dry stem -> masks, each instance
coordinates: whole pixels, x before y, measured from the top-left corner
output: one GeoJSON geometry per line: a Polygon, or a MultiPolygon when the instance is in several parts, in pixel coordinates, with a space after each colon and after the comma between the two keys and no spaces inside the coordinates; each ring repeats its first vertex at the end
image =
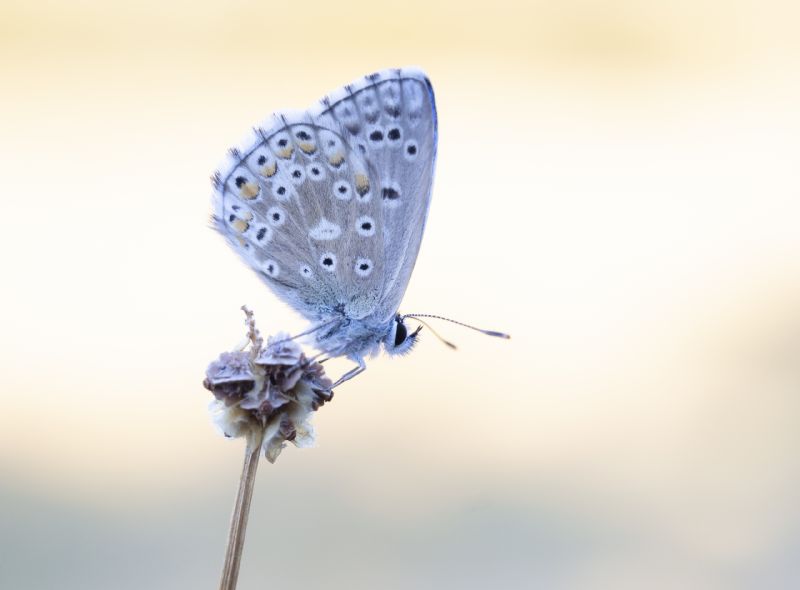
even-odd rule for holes
{"type": "Polygon", "coordinates": [[[264,433],[264,429],[260,428],[255,430],[248,436],[243,467],[234,509],[232,516],[228,542],[220,585],[220,590],[235,590],[237,582],[241,558],[252,496],[264,433]]]}

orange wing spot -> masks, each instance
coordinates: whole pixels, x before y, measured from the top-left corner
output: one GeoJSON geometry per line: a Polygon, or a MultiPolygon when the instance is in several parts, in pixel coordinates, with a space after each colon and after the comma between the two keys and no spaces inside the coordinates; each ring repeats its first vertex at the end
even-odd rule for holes
{"type": "Polygon", "coordinates": [[[368,177],[364,174],[359,173],[355,175],[355,185],[357,193],[362,196],[370,191],[370,186],[368,177]]]}
{"type": "Polygon", "coordinates": [[[288,159],[292,156],[293,152],[293,146],[286,146],[286,147],[279,149],[276,153],[277,156],[283,159],[288,159]]]}
{"type": "Polygon", "coordinates": [[[277,171],[277,163],[274,162],[270,164],[262,167],[261,172],[262,176],[269,178],[275,175],[277,171]]]}
{"type": "Polygon", "coordinates": [[[317,148],[315,144],[311,142],[299,142],[298,147],[306,154],[311,154],[315,153],[317,148]]]}
{"type": "Polygon", "coordinates": [[[241,219],[237,219],[232,223],[232,227],[239,233],[244,233],[249,227],[249,223],[241,219]]]}
{"type": "Polygon", "coordinates": [[[344,154],[341,152],[337,152],[329,156],[328,160],[331,165],[337,167],[341,165],[344,162],[345,158],[344,154]]]}
{"type": "Polygon", "coordinates": [[[260,187],[256,183],[248,182],[243,185],[240,190],[240,194],[244,199],[251,200],[256,198],[260,192],[260,187]]]}

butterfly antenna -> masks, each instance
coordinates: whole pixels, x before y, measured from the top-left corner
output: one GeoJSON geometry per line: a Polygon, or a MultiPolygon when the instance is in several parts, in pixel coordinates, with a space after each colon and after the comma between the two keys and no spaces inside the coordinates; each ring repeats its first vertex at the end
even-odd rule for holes
{"type": "MultiPolygon", "coordinates": [[[[426,322],[421,319],[417,318],[412,318],[415,319],[429,329],[433,334],[436,337],[443,343],[452,349],[457,350],[456,345],[449,341],[445,339],[426,322]]],[[[408,316],[402,316],[405,317],[410,317],[408,316]]],[[[420,330],[418,328],[417,332],[420,330]]]]}
{"type": "Polygon", "coordinates": [[[430,318],[443,320],[474,330],[489,336],[497,337],[506,339],[510,339],[510,335],[498,331],[486,330],[461,322],[437,315],[427,314],[407,314],[402,316],[402,318],[413,318],[417,319],[422,318],[430,318]]]}

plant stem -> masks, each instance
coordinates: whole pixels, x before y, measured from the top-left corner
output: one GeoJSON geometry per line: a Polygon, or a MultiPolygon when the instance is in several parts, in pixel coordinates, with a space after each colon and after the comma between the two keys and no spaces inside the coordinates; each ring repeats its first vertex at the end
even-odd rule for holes
{"type": "Polygon", "coordinates": [[[229,532],[228,542],[220,585],[220,590],[235,590],[237,583],[239,569],[244,542],[251,501],[264,433],[263,427],[255,430],[247,437],[247,442],[243,467],[229,532]]]}

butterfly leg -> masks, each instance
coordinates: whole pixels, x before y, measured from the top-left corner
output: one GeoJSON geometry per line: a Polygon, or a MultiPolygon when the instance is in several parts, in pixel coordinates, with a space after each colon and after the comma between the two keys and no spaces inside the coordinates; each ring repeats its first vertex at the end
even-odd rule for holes
{"type": "Polygon", "coordinates": [[[366,365],[362,357],[352,357],[352,359],[358,363],[358,366],[351,370],[346,373],[335,382],[330,388],[333,389],[356,376],[366,370],[366,365]]]}

